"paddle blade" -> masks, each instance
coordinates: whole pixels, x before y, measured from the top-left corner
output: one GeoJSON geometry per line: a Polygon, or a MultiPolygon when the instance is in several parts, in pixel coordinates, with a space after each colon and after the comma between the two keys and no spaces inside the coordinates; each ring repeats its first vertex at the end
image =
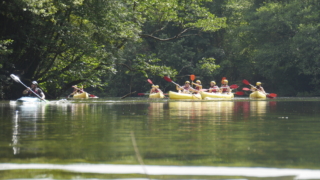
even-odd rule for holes
{"type": "Polygon", "coordinates": [[[234,93],[237,95],[244,95],[244,92],[240,91],[234,93]]]}
{"type": "Polygon", "coordinates": [[[153,82],[149,79],[146,80],[151,84],[153,84],[153,82]]]}
{"type": "Polygon", "coordinates": [[[163,79],[169,82],[172,82],[172,80],[167,76],[162,77],[165,78],[163,79]]]}
{"type": "Polygon", "coordinates": [[[190,74],[190,80],[193,81],[194,81],[196,77],[194,77],[196,76],[192,74],[191,76],[190,74]]]}
{"type": "Polygon", "coordinates": [[[19,77],[18,77],[13,74],[10,75],[10,76],[14,81],[19,82],[20,82],[20,81],[19,77]]]}
{"type": "Polygon", "coordinates": [[[229,88],[233,89],[237,89],[239,86],[235,84],[229,86],[231,87],[229,88]]]}
{"type": "Polygon", "coordinates": [[[248,91],[250,91],[250,89],[245,87],[241,90],[248,91]]]}
{"type": "Polygon", "coordinates": [[[251,85],[250,84],[245,78],[242,82],[247,85],[251,85]]]}
{"type": "Polygon", "coordinates": [[[271,93],[267,95],[267,97],[272,98],[278,97],[277,96],[277,94],[273,93],[271,93]]]}
{"type": "Polygon", "coordinates": [[[228,79],[226,77],[222,77],[221,84],[223,81],[224,80],[228,79]]]}
{"type": "Polygon", "coordinates": [[[97,96],[90,94],[89,97],[94,98],[99,98],[97,96]]]}
{"type": "Polygon", "coordinates": [[[143,93],[139,93],[136,95],[141,96],[146,95],[143,93]]]}

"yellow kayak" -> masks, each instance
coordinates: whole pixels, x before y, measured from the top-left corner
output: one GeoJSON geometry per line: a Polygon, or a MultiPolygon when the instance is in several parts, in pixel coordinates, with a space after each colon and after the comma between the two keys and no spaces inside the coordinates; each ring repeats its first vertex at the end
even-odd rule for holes
{"type": "Polygon", "coordinates": [[[161,92],[157,92],[159,93],[155,93],[149,94],[149,98],[164,98],[164,94],[161,92]]]}
{"type": "Polygon", "coordinates": [[[170,91],[169,92],[169,98],[172,99],[189,99],[200,100],[202,99],[200,94],[189,94],[181,93],[170,91]]]}
{"type": "Polygon", "coordinates": [[[86,92],[82,92],[84,93],[78,93],[73,95],[74,100],[75,99],[79,99],[84,98],[86,99],[89,98],[89,94],[86,92]]]}
{"type": "Polygon", "coordinates": [[[222,98],[229,99],[234,98],[234,94],[232,93],[226,94],[216,93],[212,93],[200,91],[202,92],[200,92],[202,99],[220,98],[222,98]]]}
{"type": "Polygon", "coordinates": [[[265,99],[266,98],[266,94],[263,93],[259,91],[255,91],[250,94],[250,98],[260,98],[265,99]]]}

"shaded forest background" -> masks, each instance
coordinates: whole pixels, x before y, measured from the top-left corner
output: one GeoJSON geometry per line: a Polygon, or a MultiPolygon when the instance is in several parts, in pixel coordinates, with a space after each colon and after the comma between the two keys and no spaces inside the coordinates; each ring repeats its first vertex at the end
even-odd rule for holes
{"type": "Polygon", "coordinates": [[[320,3],[316,0],[107,0],[0,0],[0,99],[11,99],[20,97],[24,87],[12,81],[10,74],[16,74],[27,84],[36,79],[50,100],[70,93],[72,85],[81,84],[91,93],[102,97],[109,96],[122,96],[132,91],[145,92],[150,89],[149,78],[164,91],[173,90],[176,86],[161,79],[164,75],[168,75],[175,81],[182,84],[193,74],[202,81],[205,89],[211,80],[220,81],[222,77],[227,77],[230,83],[240,85],[242,80],[246,79],[253,83],[260,80],[267,92],[274,92],[281,96],[319,96],[320,38],[320,3]]]}

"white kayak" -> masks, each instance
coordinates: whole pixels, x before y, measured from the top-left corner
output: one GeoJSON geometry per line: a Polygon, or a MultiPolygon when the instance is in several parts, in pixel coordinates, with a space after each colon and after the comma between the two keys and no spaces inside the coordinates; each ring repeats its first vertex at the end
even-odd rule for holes
{"type": "Polygon", "coordinates": [[[25,96],[27,97],[22,97],[16,100],[17,103],[44,103],[49,101],[46,100],[42,100],[36,97],[29,97],[25,96]]]}

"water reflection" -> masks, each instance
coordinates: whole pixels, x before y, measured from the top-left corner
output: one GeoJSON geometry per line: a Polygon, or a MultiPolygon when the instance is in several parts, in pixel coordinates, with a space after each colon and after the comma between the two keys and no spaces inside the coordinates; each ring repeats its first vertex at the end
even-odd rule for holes
{"type": "Polygon", "coordinates": [[[149,104],[148,111],[148,117],[154,119],[162,119],[164,116],[164,109],[166,105],[165,103],[161,103],[153,102],[149,104]]]}
{"type": "MultiPolygon", "coordinates": [[[[252,167],[227,167],[219,166],[221,167],[207,166],[170,166],[148,165],[143,167],[145,167],[149,175],[159,176],[168,175],[175,176],[177,180],[178,177],[183,175],[184,177],[193,176],[210,176],[213,178],[216,176],[226,176],[237,177],[237,180],[244,179],[240,177],[246,177],[250,179],[292,179],[296,180],[319,179],[320,177],[320,170],[314,169],[298,169],[288,168],[284,169],[278,168],[252,167]]],[[[101,174],[112,174],[115,176],[121,174],[136,174],[136,178],[140,176],[137,174],[146,174],[141,165],[129,165],[97,164],[71,164],[67,165],[55,164],[8,164],[4,163],[0,165],[0,171],[15,170],[22,170],[26,171],[30,169],[35,170],[35,169],[50,170],[62,170],[68,172],[90,173],[101,174]]]]}
{"type": "MultiPolygon", "coordinates": [[[[80,168],[79,172],[83,172],[89,168],[83,166],[84,163],[103,164],[138,164],[130,137],[130,132],[134,131],[139,149],[145,164],[164,165],[222,166],[278,167],[309,168],[314,169],[320,167],[318,152],[320,148],[319,137],[319,113],[320,101],[305,102],[277,101],[265,100],[261,101],[245,100],[215,101],[167,101],[163,102],[137,101],[131,101],[118,103],[104,102],[76,102],[65,105],[21,105],[9,106],[8,104],[0,105],[0,125],[2,130],[0,146],[1,152],[1,162],[26,163],[40,163],[39,167],[42,168],[44,163],[53,164],[78,164],[80,168]],[[288,119],[280,119],[276,117],[288,117],[288,119]]],[[[256,168],[249,168],[249,172],[256,172],[256,168]]],[[[188,168],[187,172],[195,172],[188,168]]],[[[226,169],[234,173],[234,169],[226,169]]],[[[220,172],[218,170],[205,172],[220,172]]],[[[97,166],[91,169],[96,170],[97,166]]],[[[167,172],[167,168],[162,171],[167,172]]],[[[5,169],[10,165],[6,165],[5,169]]]]}
{"type": "Polygon", "coordinates": [[[215,117],[222,117],[219,119],[224,120],[229,120],[233,113],[234,102],[230,101],[221,101],[199,102],[183,102],[178,101],[174,102],[169,102],[170,115],[174,117],[174,116],[179,117],[183,117],[189,119],[194,119],[204,117],[211,119],[215,117]]]}
{"type": "Polygon", "coordinates": [[[46,105],[36,104],[22,104],[20,105],[12,106],[12,108],[15,108],[15,114],[12,118],[12,142],[13,154],[15,155],[20,154],[20,148],[22,143],[20,139],[21,135],[24,134],[32,134],[32,138],[37,138],[37,134],[38,130],[37,122],[40,118],[40,120],[44,120],[45,110],[46,105]],[[29,125],[22,125],[24,126],[19,125],[22,123],[26,123],[29,125]]]}

